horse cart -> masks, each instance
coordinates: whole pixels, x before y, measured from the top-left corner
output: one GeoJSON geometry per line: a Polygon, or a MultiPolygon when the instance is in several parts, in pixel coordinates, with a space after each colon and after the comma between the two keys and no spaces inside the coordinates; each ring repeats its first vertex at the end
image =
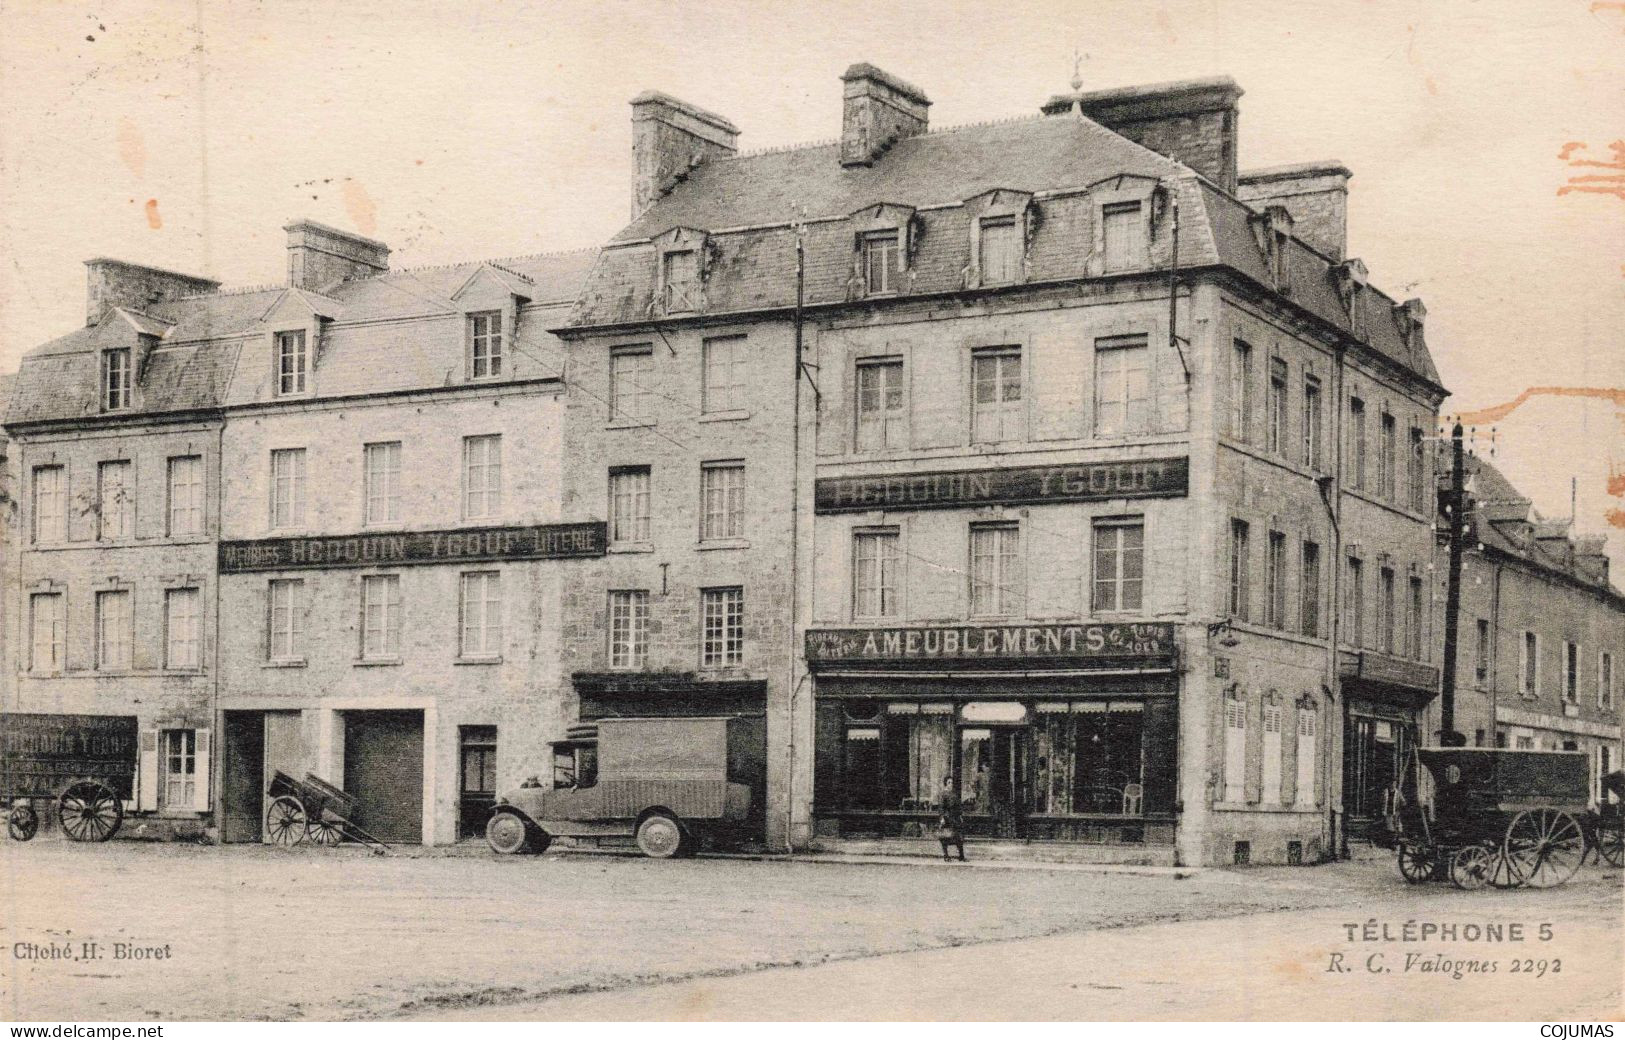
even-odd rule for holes
{"type": "Polygon", "coordinates": [[[355,797],[317,776],[308,772],[302,782],[278,770],[266,789],[270,799],[266,812],[266,834],[272,843],[286,847],[297,845],[307,838],[320,846],[333,847],[346,840],[362,843],[380,856],[386,853],[387,845],[356,824],[357,804],[355,797]]]}
{"type": "Polygon", "coordinates": [[[1583,753],[1473,748],[1416,749],[1400,790],[1398,868],[1409,883],[1446,878],[1459,888],[1474,889],[1486,886],[1550,888],[1568,881],[1578,869],[1588,850],[1584,821],[1589,803],[1588,759],[1583,753]]]}
{"type": "Polygon", "coordinates": [[[42,805],[53,805],[63,834],[72,841],[97,842],[111,839],[123,823],[124,803],[132,799],[137,766],[137,719],[132,716],[20,713],[0,713],[0,805],[8,806],[7,831],[11,840],[30,841],[38,831],[42,805]]]}

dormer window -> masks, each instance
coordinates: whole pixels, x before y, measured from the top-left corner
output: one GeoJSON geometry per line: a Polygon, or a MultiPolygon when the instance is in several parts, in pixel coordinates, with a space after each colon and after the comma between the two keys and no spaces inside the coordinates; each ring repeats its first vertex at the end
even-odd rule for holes
{"type": "Polygon", "coordinates": [[[1142,203],[1138,201],[1106,203],[1101,209],[1103,230],[1104,266],[1107,271],[1119,271],[1137,268],[1145,264],[1147,251],[1146,228],[1142,213],[1142,203]]]}
{"type": "Polygon", "coordinates": [[[865,292],[869,295],[891,293],[897,291],[899,260],[899,236],[896,230],[867,232],[862,238],[862,264],[865,292]]]}
{"type": "Polygon", "coordinates": [[[102,359],[102,403],[105,411],[127,410],[132,404],[132,352],[128,347],[104,351],[102,359]]]}
{"type": "Polygon", "coordinates": [[[474,379],[494,378],[502,375],[503,351],[503,332],[502,313],[498,311],[489,311],[469,315],[470,343],[470,358],[469,367],[470,377],[474,379]]]}
{"type": "Polygon", "coordinates": [[[699,310],[699,267],[697,251],[690,249],[667,251],[662,258],[662,287],[665,309],[668,313],[699,310]]]}
{"type": "Polygon", "coordinates": [[[305,330],[278,332],[275,337],[277,389],[277,395],[292,395],[305,393],[308,388],[309,360],[305,330]]]}
{"type": "Polygon", "coordinates": [[[1008,284],[1019,280],[1022,266],[1022,251],[1021,236],[1014,216],[983,218],[979,225],[979,253],[982,285],[1008,284]]]}

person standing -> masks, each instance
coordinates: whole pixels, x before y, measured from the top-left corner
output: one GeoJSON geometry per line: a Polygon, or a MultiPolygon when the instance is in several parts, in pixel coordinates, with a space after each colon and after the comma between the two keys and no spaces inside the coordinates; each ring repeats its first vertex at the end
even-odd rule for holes
{"type": "Polygon", "coordinates": [[[952,861],[949,852],[950,846],[956,848],[959,861],[965,862],[963,827],[963,804],[954,786],[952,776],[946,776],[943,781],[939,799],[940,813],[937,828],[937,836],[941,846],[944,861],[952,861]]]}

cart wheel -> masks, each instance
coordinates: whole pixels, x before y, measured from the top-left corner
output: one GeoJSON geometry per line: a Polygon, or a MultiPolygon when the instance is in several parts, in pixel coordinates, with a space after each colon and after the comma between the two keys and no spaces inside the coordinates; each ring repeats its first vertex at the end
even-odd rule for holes
{"type": "Polygon", "coordinates": [[[1436,864],[1435,850],[1430,846],[1402,840],[1398,848],[1398,867],[1401,874],[1407,882],[1414,884],[1425,882],[1432,877],[1436,864]]]}
{"type": "Polygon", "coordinates": [[[307,823],[307,834],[314,843],[329,848],[338,846],[343,838],[342,825],[338,822],[319,817],[311,817],[307,823]]]}
{"type": "Polygon", "coordinates": [[[1625,866],[1625,817],[1614,815],[1599,820],[1596,826],[1594,835],[1600,857],[1614,867],[1625,866]]]}
{"type": "Polygon", "coordinates": [[[8,834],[12,840],[23,842],[31,840],[37,833],[39,820],[37,812],[30,805],[18,805],[11,809],[7,819],[8,834]]]}
{"type": "Polygon", "coordinates": [[[279,796],[272,801],[266,812],[266,832],[271,841],[280,846],[291,847],[305,839],[308,826],[308,818],[302,803],[291,796],[279,796]]]}
{"type": "Polygon", "coordinates": [[[671,858],[679,853],[685,843],[685,837],[676,819],[665,813],[655,812],[639,823],[636,833],[637,844],[646,856],[653,858],[671,858]]]}
{"type": "Polygon", "coordinates": [[[1495,852],[1486,844],[1464,846],[1451,857],[1449,864],[1449,879],[1456,887],[1465,890],[1475,890],[1483,887],[1489,882],[1496,856],[1495,852]]]}
{"type": "Polygon", "coordinates": [[[123,813],[122,802],[112,790],[99,781],[87,780],[71,784],[58,799],[58,818],[64,833],[71,840],[83,842],[103,842],[112,837],[122,823],[123,813]]]}
{"type": "Polygon", "coordinates": [[[1524,884],[1537,888],[1548,888],[1564,883],[1578,870],[1585,851],[1584,833],[1578,822],[1568,813],[1552,809],[1522,810],[1513,819],[1506,833],[1505,848],[1513,870],[1524,884]]]}
{"type": "Polygon", "coordinates": [[[512,855],[528,851],[532,844],[533,828],[527,821],[515,812],[501,811],[493,814],[487,822],[486,835],[489,846],[496,852],[503,855],[512,855]]]}
{"type": "Polygon", "coordinates": [[[1512,889],[1518,887],[1524,883],[1507,854],[1504,845],[1495,845],[1490,848],[1489,872],[1487,879],[1490,885],[1498,889],[1512,889]]]}

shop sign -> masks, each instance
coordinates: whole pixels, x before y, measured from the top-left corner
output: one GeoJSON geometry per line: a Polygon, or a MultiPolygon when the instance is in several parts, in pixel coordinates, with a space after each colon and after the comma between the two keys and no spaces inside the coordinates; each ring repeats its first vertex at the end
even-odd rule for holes
{"type": "Polygon", "coordinates": [[[890,668],[956,665],[989,669],[1042,667],[1109,668],[1129,661],[1171,665],[1174,652],[1173,624],[1172,623],[1110,623],[907,627],[863,629],[817,629],[806,632],[806,658],[814,669],[840,665],[890,668]]]}
{"type": "Polygon", "coordinates": [[[126,797],[137,759],[137,717],[65,714],[0,713],[0,791],[15,797],[53,797],[74,778],[91,778],[110,783],[126,797]]]}
{"type": "Polygon", "coordinates": [[[1184,496],[1188,488],[1188,458],[1179,457],[1157,459],[843,477],[820,478],[815,485],[815,511],[820,514],[950,508],[1000,504],[1009,505],[1094,501],[1110,499],[1184,496]]]}
{"type": "Polygon", "coordinates": [[[297,569],[411,565],[593,557],[605,555],[606,525],[602,522],[504,527],[485,527],[412,532],[277,538],[220,542],[218,556],[221,574],[297,569]]]}
{"type": "Polygon", "coordinates": [[[1438,689],[1439,669],[1434,666],[1368,651],[1360,652],[1355,676],[1360,679],[1375,683],[1432,693],[1438,689]]]}

